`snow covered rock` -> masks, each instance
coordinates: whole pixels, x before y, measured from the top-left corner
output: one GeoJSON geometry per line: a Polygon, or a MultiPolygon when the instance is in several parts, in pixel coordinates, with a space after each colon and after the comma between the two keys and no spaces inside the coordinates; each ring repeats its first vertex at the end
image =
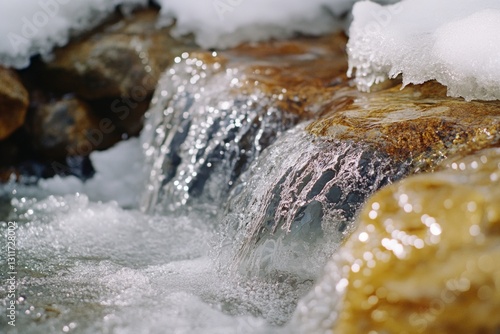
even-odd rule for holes
{"type": "Polygon", "coordinates": [[[394,78],[402,74],[404,86],[410,83],[419,84],[431,80],[435,80],[448,87],[448,95],[456,97],[462,97],[468,100],[493,100],[500,99],[500,30],[500,2],[493,0],[474,1],[470,0],[404,0],[399,3],[385,7],[370,1],[363,1],[356,4],[353,10],[354,20],[350,28],[350,37],[348,48],[350,76],[355,69],[356,83],[361,90],[368,90],[375,84],[389,78],[394,78]]]}

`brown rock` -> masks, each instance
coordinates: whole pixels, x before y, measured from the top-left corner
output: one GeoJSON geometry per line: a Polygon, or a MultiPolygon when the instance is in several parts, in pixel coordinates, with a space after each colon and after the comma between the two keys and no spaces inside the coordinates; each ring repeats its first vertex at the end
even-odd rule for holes
{"type": "Polygon", "coordinates": [[[54,52],[54,59],[41,66],[40,77],[44,86],[59,92],[76,94],[89,102],[93,110],[104,117],[111,119],[119,132],[129,136],[137,135],[142,128],[143,118],[160,75],[176,56],[195,47],[188,39],[176,40],[169,36],[170,28],[156,29],[158,13],[155,9],[144,9],[125,17],[118,16],[64,47],[54,52]]]}
{"type": "Polygon", "coordinates": [[[19,176],[19,171],[14,168],[6,168],[0,167],[0,183],[5,183],[9,182],[13,180],[18,180],[19,176]]]}
{"type": "Polygon", "coordinates": [[[113,122],[109,119],[101,119],[95,116],[88,105],[77,98],[71,97],[61,99],[49,102],[37,101],[38,106],[31,114],[29,125],[29,131],[33,138],[33,143],[34,149],[47,159],[63,160],[68,156],[87,156],[92,150],[104,149],[110,146],[119,140],[114,132],[115,128],[113,122]]]}
{"type": "Polygon", "coordinates": [[[457,158],[443,162],[444,169],[435,173],[415,176],[381,190],[366,205],[361,215],[358,230],[349,239],[327,268],[327,273],[313,292],[299,307],[300,321],[304,323],[332,326],[335,333],[438,333],[497,333],[500,329],[500,201],[500,148],[480,151],[465,158],[457,158]],[[328,314],[314,311],[329,309],[328,314]]]}
{"type": "Polygon", "coordinates": [[[136,12],[129,17],[115,19],[113,22],[105,24],[80,39],[75,41],[60,49],[56,50],[54,60],[45,64],[42,75],[49,86],[63,92],[73,92],[86,99],[94,99],[124,97],[129,97],[138,102],[146,100],[152,93],[160,75],[175,56],[193,47],[189,42],[174,40],[169,33],[170,28],[156,29],[156,23],[158,12],[152,9],[147,9],[136,12]]]}
{"type": "Polygon", "coordinates": [[[20,81],[16,73],[11,70],[4,68],[0,66],[0,140],[4,139],[10,135],[24,123],[25,118],[28,105],[28,93],[20,81]]]}
{"type": "Polygon", "coordinates": [[[292,40],[245,44],[234,49],[218,53],[216,57],[207,52],[194,52],[190,54],[190,59],[201,60],[207,64],[220,63],[223,69],[234,71],[238,83],[232,87],[236,93],[250,96],[254,94],[262,95],[266,100],[271,105],[292,114],[297,114],[305,118],[312,118],[323,112],[330,102],[337,85],[346,81],[347,59],[345,52],[346,38],[345,34],[332,34],[316,38],[299,38],[292,40]]]}
{"type": "Polygon", "coordinates": [[[480,149],[490,147],[500,140],[500,101],[490,102],[468,102],[446,96],[446,88],[434,82],[428,82],[422,85],[405,87],[402,91],[397,83],[392,81],[393,87],[382,88],[372,93],[362,93],[346,84],[337,87],[327,111],[308,127],[308,131],[316,135],[342,140],[362,141],[371,144],[395,157],[402,160],[413,159],[416,170],[426,170],[451,154],[458,152],[470,152],[480,149]]]}

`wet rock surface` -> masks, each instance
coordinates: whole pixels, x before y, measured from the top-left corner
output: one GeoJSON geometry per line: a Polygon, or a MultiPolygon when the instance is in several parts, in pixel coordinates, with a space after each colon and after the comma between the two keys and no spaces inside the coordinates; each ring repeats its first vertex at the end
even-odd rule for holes
{"type": "Polygon", "coordinates": [[[150,166],[150,188],[146,194],[143,207],[147,210],[164,210],[171,211],[184,206],[194,198],[200,198],[207,202],[218,203],[224,199],[242,172],[246,170],[252,161],[284,131],[292,127],[300,121],[312,117],[318,113],[318,102],[326,98],[333,79],[344,72],[346,64],[343,49],[345,38],[339,34],[316,39],[302,39],[264,44],[243,46],[234,50],[220,53],[201,53],[183,54],[162,78],[153,99],[143,137],[150,166]]]}
{"type": "Polygon", "coordinates": [[[175,39],[170,36],[170,28],[157,28],[158,11],[154,9],[144,9],[137,11],[126,17],[115,16],[106,23],[62,48],[54,51],[54,59],[39,66],[42,84],[59,93],[73,93],[87,101],[96,113],[112,120],[117,129],[127,136],[137,136],[143,125],[143,116],[146,111],[159,78],[167,66],[173,63],[173,59],[184,52],[197,48],[189,38],[175,39]]]}
{"type": "Polygon", "coordinates": [[[358,230],[353,234],[327,267],[325,275],[311,294],[300,303],[297,318],[304,332],[333,329],[337,333],[356,333],[374,331],[388,333],[494,333],[500,329],[500,321],[498,317],[500,310],[500,269],[498,265],[500,258],[500,150],[496,148],[477,152],[471,156],[448,159],[441,164],[438,172],[415,176],[383,189],[369,200],[360,217],[358,230]]]}
{"type": "Polygon", "coordinates": [[[23,125],[28,107],[28,93],[15,72],[9,69],[0,66],[0,140],[4,139],[11,135],[16,130],[23,125]]]}
{"type": "Polygon", "coordinates": [[[120,138],[114,134],[115,127],[110,119],[101,119],[94,114],[88,104],[73,96],[68,96],[58,99],[53,99],[50,101],[37,101],[37,105],[31,114],[27,125],[33,140],[32,144],[34,149],[45,159],[63,161],[66,157],[75,156],[88,156],[92,151],[110,147],[112,144],[117,142],[120,138]]]}

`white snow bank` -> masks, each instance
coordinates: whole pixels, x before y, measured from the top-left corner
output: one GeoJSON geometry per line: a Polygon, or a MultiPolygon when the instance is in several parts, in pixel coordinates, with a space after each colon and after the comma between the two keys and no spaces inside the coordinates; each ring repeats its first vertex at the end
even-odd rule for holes
{"type": "Polygon", "coordinates": [[[67,43],[72,32],[80,31],[93,26],[114,10],[117,5],[124,5],[125,10],[140,5],[146,5],[148,1],[143,0],[33,0],[11,1],[3,0],[0,4],[0,64],[11,67],[21,68],[29,66],[29,57],[39,53],[47,57],[54,46],[61,46],[67,43]]]}
{"type": "Polygon", "coordinates": [[[53,178],[39,181],[39,187],[53,194],[62,195],[67,194],[82,193],[88,196],[90,200],[107,202],[110,201],[116,201],[121,207],[134,208],[138,206],[138,201],[142,193],[145,181],[143,167],[144,156],[138,137],[119,143],[110,149],[102,152],[96,151],[91,153],[90,157],[96,173],[92,179],[84,182],[74,176],[61,177],[57,175],[53,178]]]}
{"type": "Polygon", "coordinates": [[[233,46],[244,41],[255,41],[275,37],[279,38],[289,36],[296,32],[312,34],[321,34],[335,29],[339,27],[334,16],[344,13],[350,9],[355,0],[310,0],[306,1],[300,0],[156,0],[162,7],[161,11],[165,19],[176,18],[177,25],[175,33],[179,34],[194,33],[198,44],[204,47],[226,47],[233,46]]]}
{"type": "MultiPolygon", "coordinates": [[[[349,11],[357,0],[181,0],[155,0],[161,7],[161,25],[170,24],[174,18],[177,23],[173,32],[175,36],[193,33],[199,45],[206,48],[225,48],[245,42],[287,37],[297,32],[316,35],[339,29],[339,17],[349,11]]],[[[0,2],[0,64],[12,67],[21,68],[29,66],[29,57],[39,53],[46,57],[50,55],[52,47],[65,45],[72,33],[84,30],[99,22],[115,9],[118,4],[127,9],[148,4],[148,0],[37,0],[7,1],[0,2]]],[[[378,2],[389,3],[398,0],[379,0],[378,2]]]]}
{"type": "Polygon", "coordinates": [[[411,83],[418,84],[434,79],[448,87],[448,95],[456,97],[460,96],[468,100],[476,99],[487,100],[500,99],[500,0],[404,0],[400,3],[385,7],[369,1],[360,2],[355,5],[353,11],[354,20],[350,29],[350,39],[348,44],[349,66],[349,76],[355,68],[356,82],[360,90],[368,90],[373,84],[402,74],[404,86],[411,83]]]}

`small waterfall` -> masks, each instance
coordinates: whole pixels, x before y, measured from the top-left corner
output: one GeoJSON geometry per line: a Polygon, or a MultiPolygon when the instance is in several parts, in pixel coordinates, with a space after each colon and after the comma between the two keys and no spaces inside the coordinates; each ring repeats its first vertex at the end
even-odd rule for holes
{"type": "Polygon", "coordinates": [[[283,133],[305,119],[310,119],[321,113],[332,98],[331,92],[339,81],[346,68],[344,49],[345,37],[338,34],[315,39],[301,39],[290,42],[284,41],[261,45],[247,45],[235,50],[222,53],[183,53],[167,71],[159,82],[149,111],[146,116],[146,124],[142,134],[142,141],[149,170],[147,187],[142,204],[143,211],[164,213],[211,207],[216,208],[222,205],[239,177],[261,153],[283,133]]]}
{"type": "Polygon", "coordinates": [[[403,177],[408,171],[409,163],[398,161],[368,145],[351,141],[329,141],[306,133],[304,129],[307,124],[301,124],[282,135],[280,139],[268,148],[242,177],[241,182],[235,187],[230,196],[224,220],[227,228],[222,249],[232,249],[226,253],[233,259],[221,258],[221,263],[229,262],[252,274],[268,273],[278,271],[296,272],[300,276],[314,277],[322,268],[324,261],[353,229],[353,222],[358,210],[368,196],[383,186],[403,177]]]}
{"type": "Polygon", "coordinates": [[[236,68],[225,66],[215,57],[207,61],[185,55],[183,60],[178,59],[178,63],[169,69],[159,83],[142,137],[143,143],[150,169],[148,187],[142,206],[145,211],[156,211],[171,212],[190,204],[194,198],[199,199],[197,203],[221,203],[226,197],[228,192],[241,173],[278,135],[298,122],[300,117],[295,114],[286,112],[279,108],[263,93],[256,90],[251,94],[241,89],[244,74],[236,68]]]}
{"type": "MultiPolygon", "coordinates": [[[[253,59],[252,66],[232,55],[184,53],[165,74],[160,81],[147,116],[147,123],[141,137],[149,171],[149,183],[141,206],[144,211],[164,213],[195,211],[219,217],[225,228],[221,240],[219,259],[222,267],[239,267],[251,275],[277,271],[293,272],[302,277],[314,277],[329,256],[351,230],[356,213],[367,197],[381,187],[404,176],[408,171],[408,164],[387,155],[374,147],[356,140],[330,141],[307,133],[304,120],[322,112],[322,104],[319,99],[302,104],[300,97],[291,107],[282,101],[288,99],[285,88],[280,88],[284,94],[269,94],[269,86],[262,85],[252,76],[265,61],[253,59]],[[314,258],[317,263],[311,264],[308,258],[314,258]],[[298,112],[294,107],[308,112],[298,112]]],[[[314,56],[282,56],[295,62],[314,61],[314,56]]]]}
{"type": "MultiPolygon", "coordinates": [[[[220,232],[211,240],[221,243],[212,250],[218,256],[219,272],[238,283],[255,280],[257,285],[281,282],[296,292],[305,290],[319,274],[326,261],[353,229],[356,215],[367,197],[382,187],[410,173],[410,162],[390,155],[375,145],[356,137],[336,140],[310,134],[306,128],[312,118],[344,100],[333,102],[340,78],[336,81],[309,77],[321,89],[308,91],[309,100],[302,99],[300,82],[291,74],[300,62],[317,62],[312,53],[302,54],[272,56],[280,65],[270,70],[264,57],[225,55],[201,53],[183,54],[165,74],[158,84],[141,138],[146,158],[149,179],[142,205],[143,211],[182,217],[189,213],[205,217],[206,222],[220,232]],[[288,75],[277,74],[283,81],[274,81],[272,70],[285,67],[280,63],[293,58],[294,65],[286,69],[288,75]]],[[[260,315],[265,313],[264,308],[253,303],[225,302],[235,298],[230,294],[220,298],[230,314],[241,307],[260,315]]],[[[287,316],[280,316],[272,322],[280,325],[286,321],[287,316]]],[[[296,300],[296,294],[286,301],[296,300]]]]}

